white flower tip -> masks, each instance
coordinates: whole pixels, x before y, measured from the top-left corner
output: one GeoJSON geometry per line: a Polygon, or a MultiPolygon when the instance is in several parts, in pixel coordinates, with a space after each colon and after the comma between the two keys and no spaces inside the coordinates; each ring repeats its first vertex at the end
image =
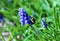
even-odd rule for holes
{"type": "Polygon", "coordinates": [[[23,9],[23,8],[19,8],[18,11],[24,10],[23,9]]]}

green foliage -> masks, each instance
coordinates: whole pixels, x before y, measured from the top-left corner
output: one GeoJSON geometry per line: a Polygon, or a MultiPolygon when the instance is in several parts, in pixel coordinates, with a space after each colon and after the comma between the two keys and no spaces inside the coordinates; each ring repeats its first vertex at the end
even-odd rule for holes
{"type": "MultiPolygon", "coordinates": [[[[8,27],[8,32],[10,33],[9,40],[9,41],[15,39],[17,41],[60,41],[60,34],[59,36],[60,32],[60,0],[0,0],[0,11],[5,17],[6,18],[15,22],[17,26],[13,26],[6,24],[6,28],[5,26],[6,30],[8,27]],[[35,18],[36,19],[36,23],[30,26],[31,25],[24,25],[22,28],[20,21],[19,23],[19,19],[18,10],[20,8],[24,8],[28,14],[29,15],[35,18]],[[42,17],[41,17],[44,12],[49,16],[45,19],[47,19],[47,23],[50,22],[54,22],[50,25],[48,25],[48,29],[44,28],[46,29],[43,29],[43,31],[41,31],[42,29],[41,30],[42,26],[41,21],[42,17]],[[17,35],[19,35],[23,37],[23,38],[19,40],[18,38],[17,40],[17,35]],[[2,10],[1,8],[6,8],[6,10],[2,10]]],[[[2,36],[3,41],[4,41],[4,38],[1,34],[0,36],[2,36]]],[[[5,20],[4,18],[5,23],[7,20],[5,22],[5,20]]],[[[4,29],[3,28],[3,30],[4,30],[4,29]]],[[[2,32],[1,31],[1,33],[2,33],[2,32]]]]}

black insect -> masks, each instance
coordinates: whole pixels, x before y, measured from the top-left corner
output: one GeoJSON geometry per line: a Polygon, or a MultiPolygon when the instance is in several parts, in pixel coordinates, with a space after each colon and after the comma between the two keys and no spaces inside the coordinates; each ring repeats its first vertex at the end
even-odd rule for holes
{"type": "Polygon", "coordinates": [[[32,24],[35,24],[35,20],[36,19],[32,18],[31,19],[32,24]]]}

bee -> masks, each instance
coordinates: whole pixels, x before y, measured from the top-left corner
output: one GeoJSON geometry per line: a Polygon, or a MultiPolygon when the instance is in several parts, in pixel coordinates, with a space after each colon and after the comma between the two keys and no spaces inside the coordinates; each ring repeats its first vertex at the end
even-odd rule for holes
{"type": "Polygon", "coordinates": [[[35,19],[34,18],[30,18],[32,19],[28,20],[28,24],[31,25],[35,24],[35,19]]]}
{"type": "Polygon", "coordinates": [[[33,24],[35,24],[36,20],[35,22],[35,18],[31,18],[32,25],[33,24]]]}

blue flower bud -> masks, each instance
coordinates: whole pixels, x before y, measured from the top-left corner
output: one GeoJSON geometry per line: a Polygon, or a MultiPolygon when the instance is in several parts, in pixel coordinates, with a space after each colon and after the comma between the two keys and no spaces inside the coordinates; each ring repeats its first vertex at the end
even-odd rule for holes
{"type": "Polygon", "coordinates": [[[42,21],[42,25],[43,27],[47,27],[46,19],[44,18],[43,17],[41,23],[42,21]]]}
{"type": "Polygon", "coordinates": [[[4,21],[3,20],[3,14],[0,14],[0,22],[4,21]]]}

